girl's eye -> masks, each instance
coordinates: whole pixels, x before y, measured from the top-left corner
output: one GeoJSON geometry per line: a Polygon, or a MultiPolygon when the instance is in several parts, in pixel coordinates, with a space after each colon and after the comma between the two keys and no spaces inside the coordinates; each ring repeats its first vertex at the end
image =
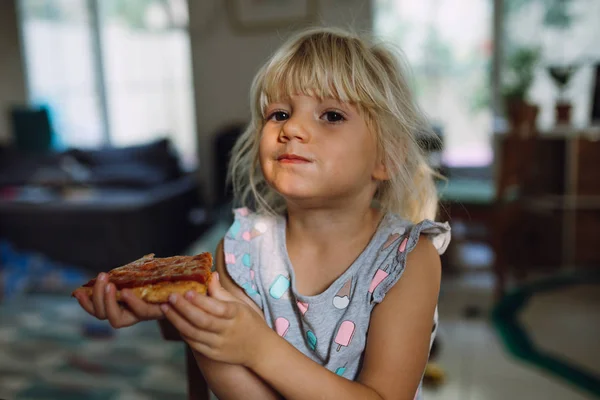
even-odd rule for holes
{"type": "Polygon", "coordinates": [[[328,111],[323,114],[321,118],[327,120],[325,121],[333,123],[337,122],[340,122],[345,120],[344,116],[341,113],[333,111],[328,111]]]}
{"type": "Polygon", "coordinates": [[[275,111],[269,115],[268,120],[283,121],[289,119],[289,115],[287,112],[281,111],[275,111]]]}

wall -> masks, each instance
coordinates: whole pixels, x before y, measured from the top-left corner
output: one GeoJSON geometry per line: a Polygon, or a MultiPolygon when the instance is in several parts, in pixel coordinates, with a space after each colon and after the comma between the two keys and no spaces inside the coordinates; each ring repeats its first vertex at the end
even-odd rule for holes
{"type": "Polygon", "coordinates": [[[22,104],[26,102],[26,93],[24,71],[22,60],[18,25],[17,21],[16,0],[2,0],[0,3],[0,144],[9,141],[10,123],[9,125],[8,111],[9,107],[15,104],[22,104]]]}
{"type": "MultiPolygon", "coordinates": [[[[190,1],[190,29],[195,92],[197,131],[202,178],[205,184],[208,202],[212,201],[213,173],[212,143],[215,133],[226,125],[239,121],[246,122],[249,117],[249,91],[252,79],[259,68],[293,30],[289,29],[265,33],[239,33],[233,29],[229,22],[227,13],[222,0],[204,0],[202,1],[190,1]]],[[[328,26],[346,27],[360,32],[371,30],[372,24],[371,0],[318,0],[318,23],[328,26]]]]}

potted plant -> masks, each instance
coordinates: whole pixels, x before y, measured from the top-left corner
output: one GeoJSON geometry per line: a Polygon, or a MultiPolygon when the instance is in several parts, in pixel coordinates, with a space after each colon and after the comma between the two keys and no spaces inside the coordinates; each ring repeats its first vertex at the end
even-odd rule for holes
{"type": "Polygon", "coordinates": [[[534,127],[538,112],[538,106],[527,101],[527,94],[533,82],[535,69],[540,57],[540,52],[538,48],[524,47],[515,48],[507,57],[506,61],[504,77],[505,81],[502,88],[502,94],[504,99],[506,115],[514,131],[524,129],[530,129],[534,127]]]}
{"type": "Polygon", "coordinates": [[[576,65],[564,65],[560,66],[557,65],[553,66],[549,66],[548,71],[559,92],[555,107],[556,121],[559,124],[569,124],[571,119],[571,112],[572,106],[565,93],[571,78],[576,71],[578,66],[576,65]]]}

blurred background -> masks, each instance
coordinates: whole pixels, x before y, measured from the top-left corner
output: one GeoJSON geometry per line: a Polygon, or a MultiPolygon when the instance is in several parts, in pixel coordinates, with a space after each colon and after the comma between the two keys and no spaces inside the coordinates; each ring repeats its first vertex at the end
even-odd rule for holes
{"type": "Polygon", "coordinates": [[[341,26],[382,38],[402,49],[418,101],[431,120],[432,132],[418,136],[432,166],[447,178],[437,180],[441,201],[438,219],[451,221],[454,239],[443,257],[444,275],[439,305],[441,325],[426,376],[426,399],[600,399],[600,73],[600,0],[149,0],[1,0],[0,5],[0,399],[203,399],[206,391],[195,370],[189,366],[185,346],[153,321],[117,331],[85,314],[69,295],[82,281],[148,253],[164,256],[212,251],[231,223],[231,194],[224,177],[231,147],[249,119],[249,86],[259,67],[290,33],[307,25],[341,26]]]}

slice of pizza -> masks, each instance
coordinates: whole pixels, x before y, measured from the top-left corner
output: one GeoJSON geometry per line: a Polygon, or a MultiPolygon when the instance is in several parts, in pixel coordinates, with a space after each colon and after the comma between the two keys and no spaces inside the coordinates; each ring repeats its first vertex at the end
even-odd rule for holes
{"type": "MultiPolygon", "coordinates": [[[[212,254],[206,252],[193,256],[177,256],[162,258],[155,258],[153,253],[146,255],[139,259],[120,267],[110,270],[108,274],[109,282],[115,284],[117,291],[116,296],[118,302],[121,298],[121,290],[126,288],[131,290],[138,298],[150,303],[166,303],[170,294],[175,293],[183,294],[190,290],[202,294],[206,294],[208,283],[211,277],[211,270],[213,262],[212,254]]],[[[76,290],[85,292],[88,296],[92,296],[93,287],[96,281],[94,278],[76,290]]]]}

